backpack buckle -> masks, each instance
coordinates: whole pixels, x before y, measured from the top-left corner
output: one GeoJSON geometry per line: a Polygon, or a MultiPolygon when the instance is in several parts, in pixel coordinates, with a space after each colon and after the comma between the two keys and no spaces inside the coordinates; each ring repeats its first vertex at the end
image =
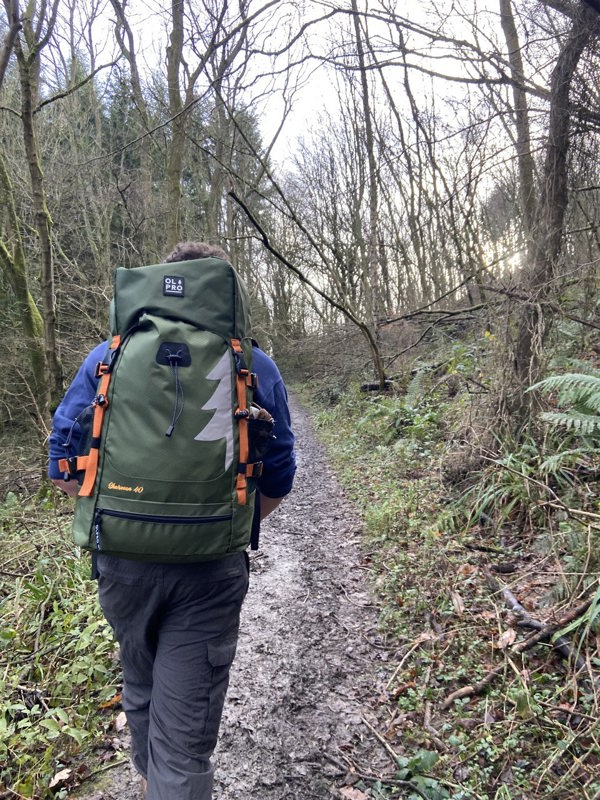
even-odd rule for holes
{"type": "Polygon", "coordinates": [[[246,376],[249,372],[243,351],[234,351],[234,358],[236,371],[238,375],[242,376],[246,376]]]}
{"type": "Polygon", "coordinates": [[[263,468],[263,461],[256,461],[258,462],[243,463],[239,462],[237,470],[239,474],[244,476],[247,478],[260,478],[262,474],[263,468]]]}
{"type": "Polygon", "coordinates": [[[263,461],[257,461],[247,465],[251,473],[246,475],[249,477],[255,478],[259,478],[262,476],[263,468],[263,461]]]}
{"type": "Polygon", "coordinates": [[[59,459],[58,464],[59,468],[63,474],[63,480],[68,481],[76,474],[77,470],[77,456],[73,457],[63,458],[59,459]]]}

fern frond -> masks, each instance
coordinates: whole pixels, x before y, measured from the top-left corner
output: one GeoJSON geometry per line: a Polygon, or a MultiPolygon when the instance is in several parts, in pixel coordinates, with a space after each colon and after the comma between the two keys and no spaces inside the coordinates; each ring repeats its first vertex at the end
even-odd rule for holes
{"type": "Polygon", "coordinates": [[[563,468],[572,466],[578,462],[578,457],[585,457],[591,452],[586,448],[577,448],[563,451],[549,456],[540,463],[539,470],[542,475],[556,474],[563,468]]]}
{"type": "Polygon", "coordinates": [[[549,456],[542,461],[539,466],[540,475],[552,475],[557,479],[565,479],[570,482],[571,480],[571,474],[581,463],[585,464],[587,460],[594,451],[594,448],[584,447],[578,447],[573,450],[564,450],[549,456]]]}
{"type": "Polygon", "coordinates": [[[540,414],[541,419],[557,427],[562,427],[566,429],[582,435],[591,435],[596,431],[600,431],[600,416],[584,414],[574,411],[568,411],[564,412],[545,412],[540,414]]]}
{"type": "Polygon", "coordinates": [[[423,398],[425,394],[425,390],[426,374],[424,370],[419,370],[412,379],[407,389],[405,400],[406,405],[413,408],[416,407],[423,398]]]}
{"type": "Polygon", "coordinates": [[[550,376],[538,382],[527,389],[527,391],[541,390],[544,391],[583,391],[598,395],[600,398],[600,376],[590,374],[578,373],[564,373],[566,374],[550,376]]]}
{"type": "Polygon", "coordinates": [[[554,391],[558,392],[557,402],[558,406],[570,406],[575,411],[585,415],[591,415],[600,414],[600,377],[596,375],[577,373],[567,373],[562,375],[551,376],[531,386],[527,391],[539,390],[543,392],[549,392],[554,391]]]}

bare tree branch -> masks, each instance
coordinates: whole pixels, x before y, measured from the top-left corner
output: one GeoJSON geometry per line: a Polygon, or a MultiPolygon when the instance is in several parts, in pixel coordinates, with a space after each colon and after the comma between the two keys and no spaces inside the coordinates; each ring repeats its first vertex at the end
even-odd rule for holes
{"type": "Polygon", "coordinates": [[[19,11],[18,0],[4,0],[9,28],[4,39],[0,53],[0,88],[2,85],[11,54],[17,37],[22,27],[19,11]]]}

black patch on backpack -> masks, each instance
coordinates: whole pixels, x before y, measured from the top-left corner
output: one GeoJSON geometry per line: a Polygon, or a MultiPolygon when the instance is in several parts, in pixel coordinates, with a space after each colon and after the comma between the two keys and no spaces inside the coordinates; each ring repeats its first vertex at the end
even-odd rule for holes
{"type": "Polygon", "coordinates": [[[171,366],[186,367],[191,365],[191,355],[188,347],[186,344],[170,342],[163,342],[160,346],[156,356],[156,362],[162,365],[171,366]]]}
{"type": "Polygon", "coordinates": [[[173,276],[163,276],[163,295],[168,296],[185,297],[185,280],[183,277],[173,276]]]}

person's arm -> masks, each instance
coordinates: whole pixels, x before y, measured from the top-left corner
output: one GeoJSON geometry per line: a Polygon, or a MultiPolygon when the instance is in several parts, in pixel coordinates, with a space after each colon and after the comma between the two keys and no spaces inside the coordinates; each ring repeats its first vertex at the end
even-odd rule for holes
{"type": "Polygon", "coordinates": [[[81,429],[76,420],[82,411],[90,405],[97,391],[96,364],[101,361],[106,351],[106,344],[102,344],[93,350],[84,361],[56,410],[53,416],[52,429],[49,439],[49,453],[48,476],[59,489],[72,497],[76,496],[79,490],[79,484],[74,480],[64,480],[64,476],[58,466],[59,459],[77,455],[79,451],[79,444],[81,436],[81,429]]]}
{"type": "Polygon", "coordinates": [[[258,389],[255,396],[256,403],[266,409],[275,419],[274,432],[275,436],[270,448],[263,459],[263,473],[258,482],[258,489],[260,493],[260,519],[262,520],[276,509],[291,490],[296,468],[294,448],[294,436],[292,431],[286,389],[280,374],[274,362],[258,348],[254,350],[254,366],[259,377],[258,389]]]}
{"type": "Polygon", "coordinates": [[[260,517],[261,521],[277,508],[283,500],[285,496],[277,498],[272,498],[262,494],[260,496],[260,517]]]}
{"type": "Polygon", "coordinates": [[[74,480],[66,481],[62,479],[51,478],[52,481],[57,488],[66,494],[70,497],[76,497],[78,493],[80,487],[78,482],[74,480]]]}

